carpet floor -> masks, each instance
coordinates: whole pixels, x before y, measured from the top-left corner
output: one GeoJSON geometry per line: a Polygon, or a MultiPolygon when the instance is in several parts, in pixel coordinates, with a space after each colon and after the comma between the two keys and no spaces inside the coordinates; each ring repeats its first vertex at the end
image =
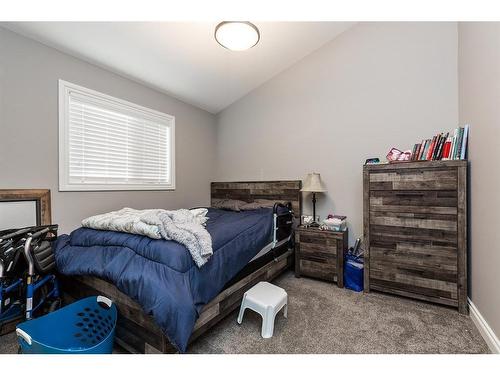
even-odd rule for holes
{"type": "Polygon", "coordinates": [[[461,315],[454,309],[408,299],[377,293],[364,294],[338,288],[333,284],[307,278],[295,278],[292,272],[287,272],[273,282],[287,291],[289,301],[288,320],[280,312],[275,319],[274,337],[265,340],[260,336],[261,328],[261,319],[259,315],[247,309],[241,325],[236,322],[238,311],[233,313],[211,329],[208,333],[193,343],[189,349],[189,353],[489,353],[488,347],[469,317],[461,315]]]}
{"type": "MultiPolygon", "coordinates": [[[[236,323],[237,311],[233,312],[190,346],[187,352],[192,353],[359,353],[490,353],[487,346],[469,317],[460,315],[453,309],[399,297],[376,293],[364,294],[338,288],[333,284],[307,278],[295,278],[292,272],[287,272],[273,282],[286,290],[289,298],[288,319],[280,312],[275,319],[274,337],[265,340],[260,336],[261,328],[261,319],[259,315],[247,309],[241,326],[236,323]]],[[[17,353],[17,345],[15,335],[11,334],[0,338],[0,353],[17,353]]]]}

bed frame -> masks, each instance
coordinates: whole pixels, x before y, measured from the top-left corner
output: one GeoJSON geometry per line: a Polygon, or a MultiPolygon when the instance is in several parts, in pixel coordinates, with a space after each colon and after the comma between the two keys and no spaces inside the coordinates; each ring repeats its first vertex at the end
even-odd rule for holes
{"type": "MultiPolygon", "coordinates": [[[[120,291],[112,284],[96,277],[88,276],[69,277],[61,275],[61,283],[65,300],[69,302],[73,300],[99,294],[109,297],[116,303],[119,312],[115,340],[117,344],[127,351],[133,353],[177,353],[176,349],[169,341],[151,316],[144,313],[139,304],[120,291]]],[[[285,252],[256,270],[226,288],[203,308],[195,325],[190,341],[192,342],[233,311],[239,307],[244,292],[260,281],[269,281],[275,278],[292,265],[293,259],[293,249],[287,248],[285,252]]],[[[301,180],[291,181],[226,182],[212,182],[211,187],[211,199],[227,198],[232,199],[238,199],[251,202],[255,199],[266,199],[290,202],[296,218],[300,218],[301,210],[301,180]]],[[[289,246],[286,242],[283,246],[289,246]]]]}

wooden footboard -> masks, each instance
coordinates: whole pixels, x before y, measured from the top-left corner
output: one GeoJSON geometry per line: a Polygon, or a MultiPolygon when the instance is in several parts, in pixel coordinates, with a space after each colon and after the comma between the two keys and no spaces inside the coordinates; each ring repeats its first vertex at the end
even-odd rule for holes
{"type": "MultiPolygon", "coordinates": [[[[139,304],[118,290],[115,286],[108,282],[95,277],[87,276],[70,277],[61,276],[63,294],[66,301],[83,298],[92,295],[105,295],[116,303],[119,313],[116,332],[116,343],[129,352],[134,353],[175,353],[177,349],[173,347],[150,315],[145,314],[139,304]]],[[[197,338],[222,319],[239,307],[244,292],[260,281],[270,281],[292,265],[292,250],[290,249],[275,260],[271,261],[229,287],[223,291],[204,307],[195,325],[190,341],[191,342],[197,338]]]]}

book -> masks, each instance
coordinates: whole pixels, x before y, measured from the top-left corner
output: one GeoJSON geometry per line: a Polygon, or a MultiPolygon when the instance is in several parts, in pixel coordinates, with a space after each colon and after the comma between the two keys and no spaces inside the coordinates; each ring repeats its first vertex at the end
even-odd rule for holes
{"type": "Polygon", "coordinates": [[[448,160],[451,158],[451,154],[453,141],[453,137],[451,134],[449,137],[447,153],[447,156],[446,156],[448,160]]]}
{"type": "Polygon", "coordinates": [[[430,152],[430,158],[427,160],[433,160],[437,145],[439,137],[439,135],[437,135],[433,137],[433,141],[432,146],[430,152]]]}
{"type": "Polygon", "coordinates": [[[439,146],[442,135],[440,134],[439,133],[436,137],[435,147],[434,148],[432,153],[431,160],[436,160],[436,156],[439,146]]]}
{"type": "Polygon", "coordinates": [[[414,159],[414,157],[416,148],[416,144],[414,144],[412,148],[410,159],[412,162],[414,159]]]}
{"type": "Polygon", "coordinates": [[[343,215],[333,215],[332,218],[335,219],[342,220],[346,220],[347,216],[343,215]]]}
{"type": "Polygon", "coordinates": [[[426,156],[428,152],[430,146],[431,140],[432,139],[428,139],[425,141],[425,145],[421,160],[426,160],[426,156]]]}
{"type": "Polygon", "coordinates": [[[467,152],[467,146],[469,130],[469,126],[467,123],[464,127],[464,132],[462,146],[460,158],[461,160],[465,160],[467,155],[466,150],[467,152]]]}
{"type": "Polygon", "coordinates": [[[437,150],[439,146],[441,135],[442,134],[437,134],[436,137],[434,144],[434,148],[433,146],[431,157],[430,160],[435,160],[437,150]]]}
{"type": "Polygon", "coordinates": [[[436,144],[436,146],[433,155],[433,159],[431,160],[438,160],[438,156],[439,154],[442,141],[443,137],[443,133],[439,134],[436,144]]]}
{"type": "Polygon", "coordinates": [[[439,135],[436,135],[434,138],[434,140],[431,151],[430,152],[429,160],[433,160],[436,149],[438,143],[439,137],[439,135]]]}
{"type": "Polygon", "coordinates": [[[445,142],[444,147],[442,158],[442,160],[448,160],[449,158],[451,147],[452,141],[452,137],[450,136],[448,136],[445,142]]]}
{"type": "Polygon", "coordinates": [[[444,142],[444,133],[440,133],[439,138],[436,149],[436,151],[434,154],[434,160],[438,160],[440,159],[440,155],[442,148],[442,146],[444,142]]]}
{"type": "Polygon", "coordinates": [[[340,225],[328,225],[329,230],[335,231],[339,232],[347,230],[346,229],[346,224],[344,223],[340,225]]]}
{"type": "Polygon", "coordinates": [[[431,149],[433,140],[431,139],[429,139],[428,142],[427,149],[426,147],[426,152],[424,156],[424,160],[429,160],[428,158],[430,150],[431,149]]]}
{"type": "Polygon", "coordinates": [[[456,160],[465,160],[467,156],[467,147],[470,129],[469,125],[465,123],[464,127],[458,127],[453,132],[439,133],[434,136],[430,139],[424,139],[419,143],[415,143],[411,149],[402,153],[405,157],[404,159],[400,157],[396,160],[415,161],[419,161],[456,160]]]}
{"type": "Polygon", "coordinates": [[[454,135],[453,135],[451,148],[450,153],[449,160],[453,160],[454,158],[455,151],[456,147],[456,143],[457,139],[458,129],[455,129],[454,131],[454,135]]]}
{"type": "Polygon", "coordinates": [[[442,136],[440,140],[440,145],[439,143],[438,151],[436,155],[436,159],[434,160],[442,160],[443,155],[444,145],[448,137],[449,132],[445,134],[442,134],[442,136]]]}
{"type": "Polygon", "coordinates": [[[433,140],[431,139],[430,139],[425,142],[427,143],[426,145],[425,154],[423,156],[423,160],[428,160],[428,157],[430,149],[432,145],[433,140]]]}
{"type": "Polygon", "coordinates": [[[459,127],[458,131],[457,144],[455,158],[456,160],[460,159],[462,144],[464,129],[461,127],[459,127]]]}
{"type": "MultiPolygon", "coordinates": [[[[446,136],[445,141],[443,147],[443,153],[444,155],[445,150],[444,149],[446,146],[446,154],[449,155],[449,149],[451,145],[451,139],[449,131],[446,136]]],[[[442,157],[448,157],[446,156],[442,155],[442,157]]]]}
{"type": "Polygon", "coordinates": [[[431,141],[428,150],[425,160],[431,160],[433,151],[435,146],[436,138],[436,136],[434,136],[431,141]]]}
{"type": "Polygon", "coordinates": [[[421,149],[419,157],[419,160],[423,160],[423,156],[425,151],[427,140],[423,140],[421,145],[421,149]]]}
{"type": "Polygon", "coordinates": [[[422,140],[417,158],[417,160],[421,160],[422,152],[423,154],[425,144],[425,140],[422,140]]]}
{"type": "Polygon", "coordinates": [[[342,231],[346,230],[346,219],[347,217],[343,215],[328,215],[327,219],[323,220],[323,225],[324,225],[330,230],[338,231],[342,231]]]}
{"type": "Polygon", "coordinates": [[[444,142],[441,155],[441,159],[439,160],[446,160],[446,155],[448,144],[448,137],[447,137],[444,142]]]}
{"type": "Polygon", "coordinates": [[[412,161],[416,160],[416,156],[419,144],[414,144],[412,151],[410,160],[412,161]]]}

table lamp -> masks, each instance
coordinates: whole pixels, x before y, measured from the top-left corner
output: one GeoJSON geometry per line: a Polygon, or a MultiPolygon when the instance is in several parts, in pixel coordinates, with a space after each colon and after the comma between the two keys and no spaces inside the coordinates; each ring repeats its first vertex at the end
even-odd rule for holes
{"type": "Polygon", "coordinates": [[[316,222],[316,211],[315,207],[316,201],[316,193],[326,192],[327,191],[323,184],[319,173],[309,173],[306,177],[304,182],[304,186],[302,187],[301,192],[312,192],[313,216],[313,222],[308,226],[315,227],[319,227],[319,223],[316,222]]]}

